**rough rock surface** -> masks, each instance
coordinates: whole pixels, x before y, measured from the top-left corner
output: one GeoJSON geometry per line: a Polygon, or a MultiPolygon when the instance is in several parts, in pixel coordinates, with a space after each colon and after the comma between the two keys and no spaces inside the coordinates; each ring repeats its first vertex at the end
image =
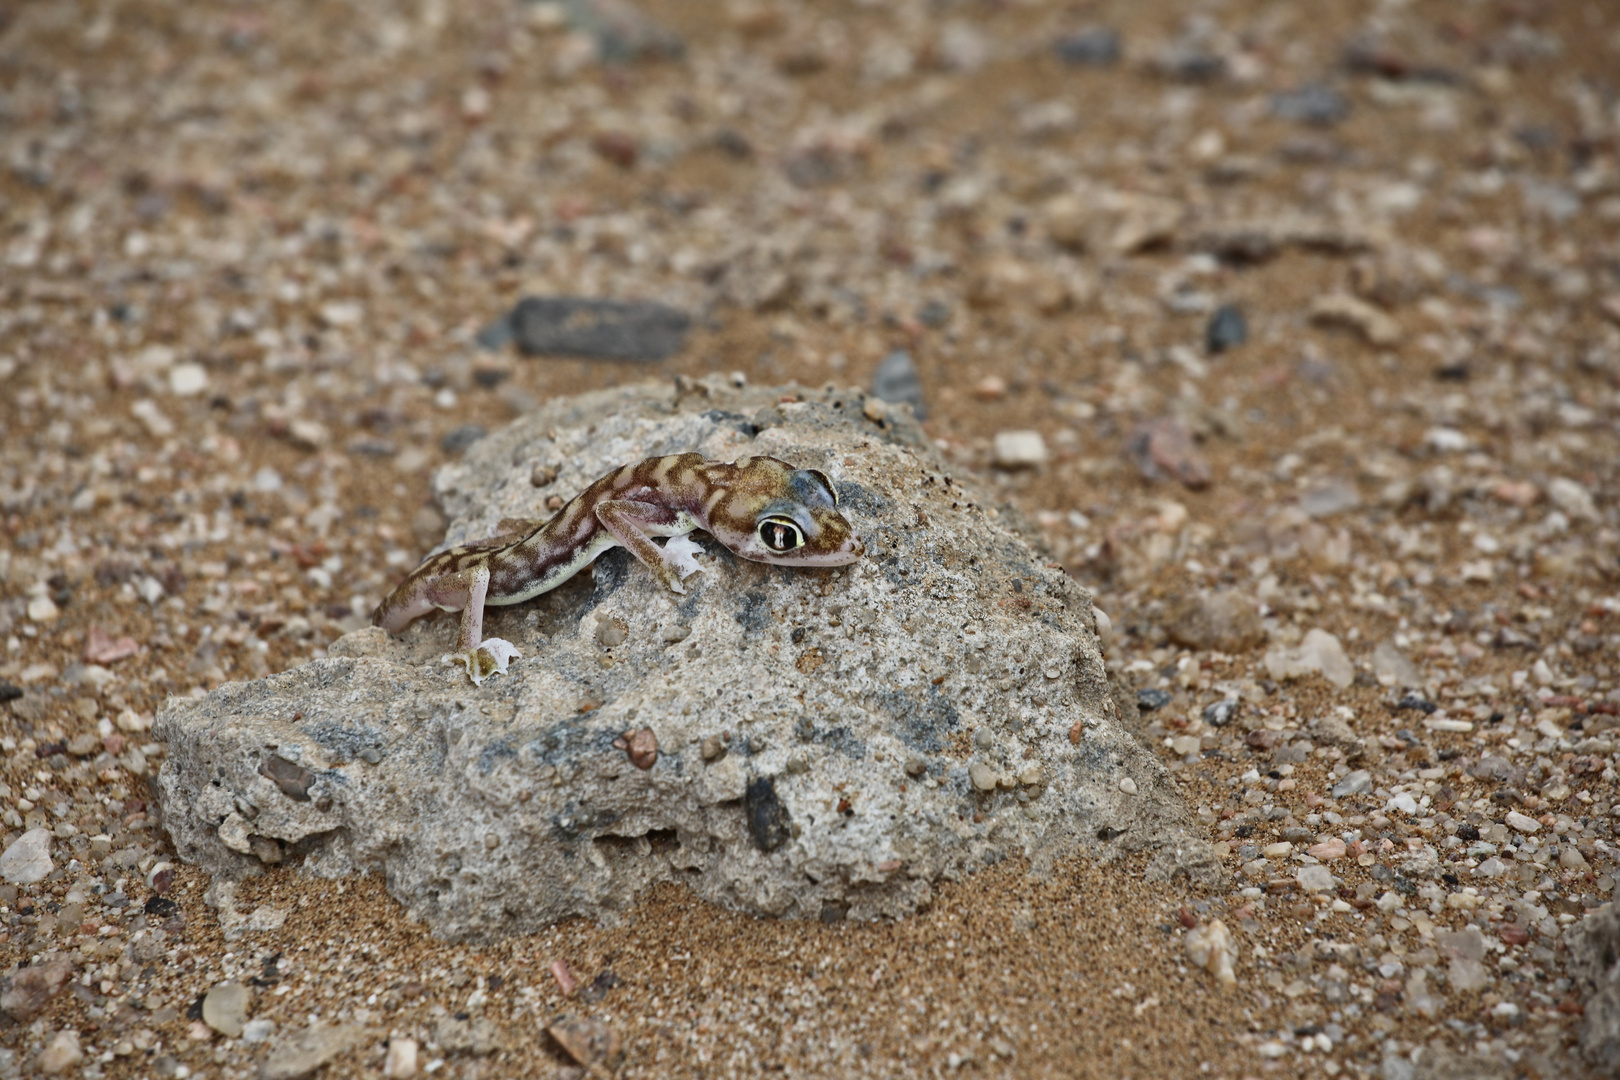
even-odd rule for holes
{"type": "Polygon", "coordinates": [[[1568,940],[1571,971],[1585,983],[1584,1023],[1581,1033],[1581,1043],[1590,1061],[1610,1075],[1620,1074],[1620,907],[1610,903],[1586,915],[1571,931],[1568,940]]]}
{"type": "Polygon", "coordinates": [[[256,682],[226,684],[199,701],[171,701],[154,728],[170,749],[157,784],[167,826],[182,857],[231,875],[289,849],[320,875],[377,870],[409,912],[449,938],[483,938],[534,928],[573,914],[609,919],[655,882],[679,879],[707,900],[760,914],[825,918],[903,916],[928,899],[933,883],[1012,856],[1027,856],[1038,873],[1060,856],[1157,848],[1150,873],[1206,875],[1214,866],[1164,768],[1120,724],[1100,658],[1089,594],[1039,556],[948,470],[902,413],[871,422],[858,393],[737,390],[717,381],[637,386],[558,401],[479,443],[435,480],[454,544],[494,533],[501,518],[542,515],[547,492],[573,492],[620,463],[692,449],[721,460],[762,453],[828,472],[869,554],[841,570],[788,570],[737,560],[712,541],[686,596],[669,595],[621,549],[539,601],[489,611],[484,633],[513,640],[525,656],[480,689],[439,660],[454,639],[452,619],[422,619],[396,641],[374,627],[340,638],[328,657],[256,682]],[[536,465],[554,466],[559,478],[539,492],[529,478],[536,465]]]}

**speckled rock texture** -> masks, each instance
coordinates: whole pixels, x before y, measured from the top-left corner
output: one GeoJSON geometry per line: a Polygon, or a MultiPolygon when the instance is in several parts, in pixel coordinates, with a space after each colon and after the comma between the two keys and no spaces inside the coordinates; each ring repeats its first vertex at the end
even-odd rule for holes
{"type": "Polygon", "coordinates": [[[1620,907],[1610,903],[1588,913],[1571,930],[1568,939],[1571,970],[1584,985],[1582,1047],[1590,1061],[1607,1075],[1620,1075],[1620,907]]]}
{"type": "Polygon", "coordinates": [[[1032,549],[1004,515],[948,470],[903,409],[867,410],[858,392],[741,389],[716,380],[623,388],[555,402],[480,442],[434,481],[455,544],[493,533],[502,517],[544,517],[549,496],[567,497],[618,464],[693,449],[717,460],[764,454],[828,472],[869,554],[836,570],[785,570],[739,560],[705,537],[704,571],[673,596],[621,549],[538,601],[489,611],[484,633],[513,640],[525,655],[479,689],[439,659],[454,641],[454,617],[422,619],[397,640],[372,627],[339,639],[328,657],[255,682],[226,684],[202,699],[170,702],[154,728],[170,750],[157,782],[166,825],[180,855],[220,875],[291,857],[318,875],[379,871],[408,912],[450,939],[484,939],[537,928],[572,914],[610,920],[652,884],[675,879],[714,903],[771,916],[869,919],[902,916],[928,902],[934,883],[1018,855],[1040,873],[1063,855],[1157,849],[1149,873],[1207,878],[1216,866],[1165,769],[1123,726],[1108,688],[1088,593],[1032,549]]]}

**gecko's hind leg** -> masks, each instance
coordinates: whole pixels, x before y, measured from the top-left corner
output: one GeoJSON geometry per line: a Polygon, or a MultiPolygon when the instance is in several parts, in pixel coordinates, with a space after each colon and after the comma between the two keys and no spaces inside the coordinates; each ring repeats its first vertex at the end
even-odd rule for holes
{"type": "Polygon", "coordinates": [[[461,610],[457,652],[445,655],[445,662],[462,664],[474,685],[480,685],[486,676],[506,672],[511,659],[523,655],[516,647],[503,639],[481,639],[482,622],[490,577],[488,566],[478,566],[446,575],[433,581],[426,590],[426,598],[433,606],[446,610],[461,610]]]}

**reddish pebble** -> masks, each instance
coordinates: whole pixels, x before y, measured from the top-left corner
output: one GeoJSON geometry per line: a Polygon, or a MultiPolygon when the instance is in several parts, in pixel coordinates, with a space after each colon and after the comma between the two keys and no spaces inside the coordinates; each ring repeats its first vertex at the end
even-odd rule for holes
{"type": "Polygon", "coordinates": [[[1502,924],[1498,931],[1498,935],[1505,944],[1512,945],[1523,945],[1529,941],[1529,932],[1518,924],[1502,924]]]}
{"type": "Polygon", "coordinates": [[[631,763],[641,770],[650,770],[658,758],[658,743],[655,735],[648,727],[628,732],[616,739],[613,744],[615,748],[626,751],[631,763]]]}
{"type": "Polygon", "coordinates": [[[550,968],[551,973],[565,997],[572,996],[577,988],[577,983],[564,959],[559,958],[553,961],[550,968]]]}

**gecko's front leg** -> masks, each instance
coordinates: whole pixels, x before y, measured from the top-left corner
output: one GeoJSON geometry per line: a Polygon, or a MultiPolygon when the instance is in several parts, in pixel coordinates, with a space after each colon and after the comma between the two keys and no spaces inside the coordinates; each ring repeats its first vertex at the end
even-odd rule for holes
{"type": "Polygon", "coordinates": [[[651,541],[648,530],[657,529],[666,534],[679,526],[681,517],[679,511],[654,503],[631,500],[607,500],[595,508],[595,515],[602,526],[643,564],[648,567],[665,587],[678,594],[686,593],[681,579],[702,570],[693,556],[700,548],[683,536],[672,536],[662,549],[651,541]]]}
{"type": "Polygon", "coordinates": [[[490,578],[488,564],[479,564],[441,576],[428,583],[424,591],[424,599],[435,607],[448,611],[461,610],[458,652],[445,655],[446,662],[462,663],[474,685],[480,685],[486,676],[506,672],[510,659],[522,656],[517,647],[501,638],[481,640],[482,622],[490,578]]]}

